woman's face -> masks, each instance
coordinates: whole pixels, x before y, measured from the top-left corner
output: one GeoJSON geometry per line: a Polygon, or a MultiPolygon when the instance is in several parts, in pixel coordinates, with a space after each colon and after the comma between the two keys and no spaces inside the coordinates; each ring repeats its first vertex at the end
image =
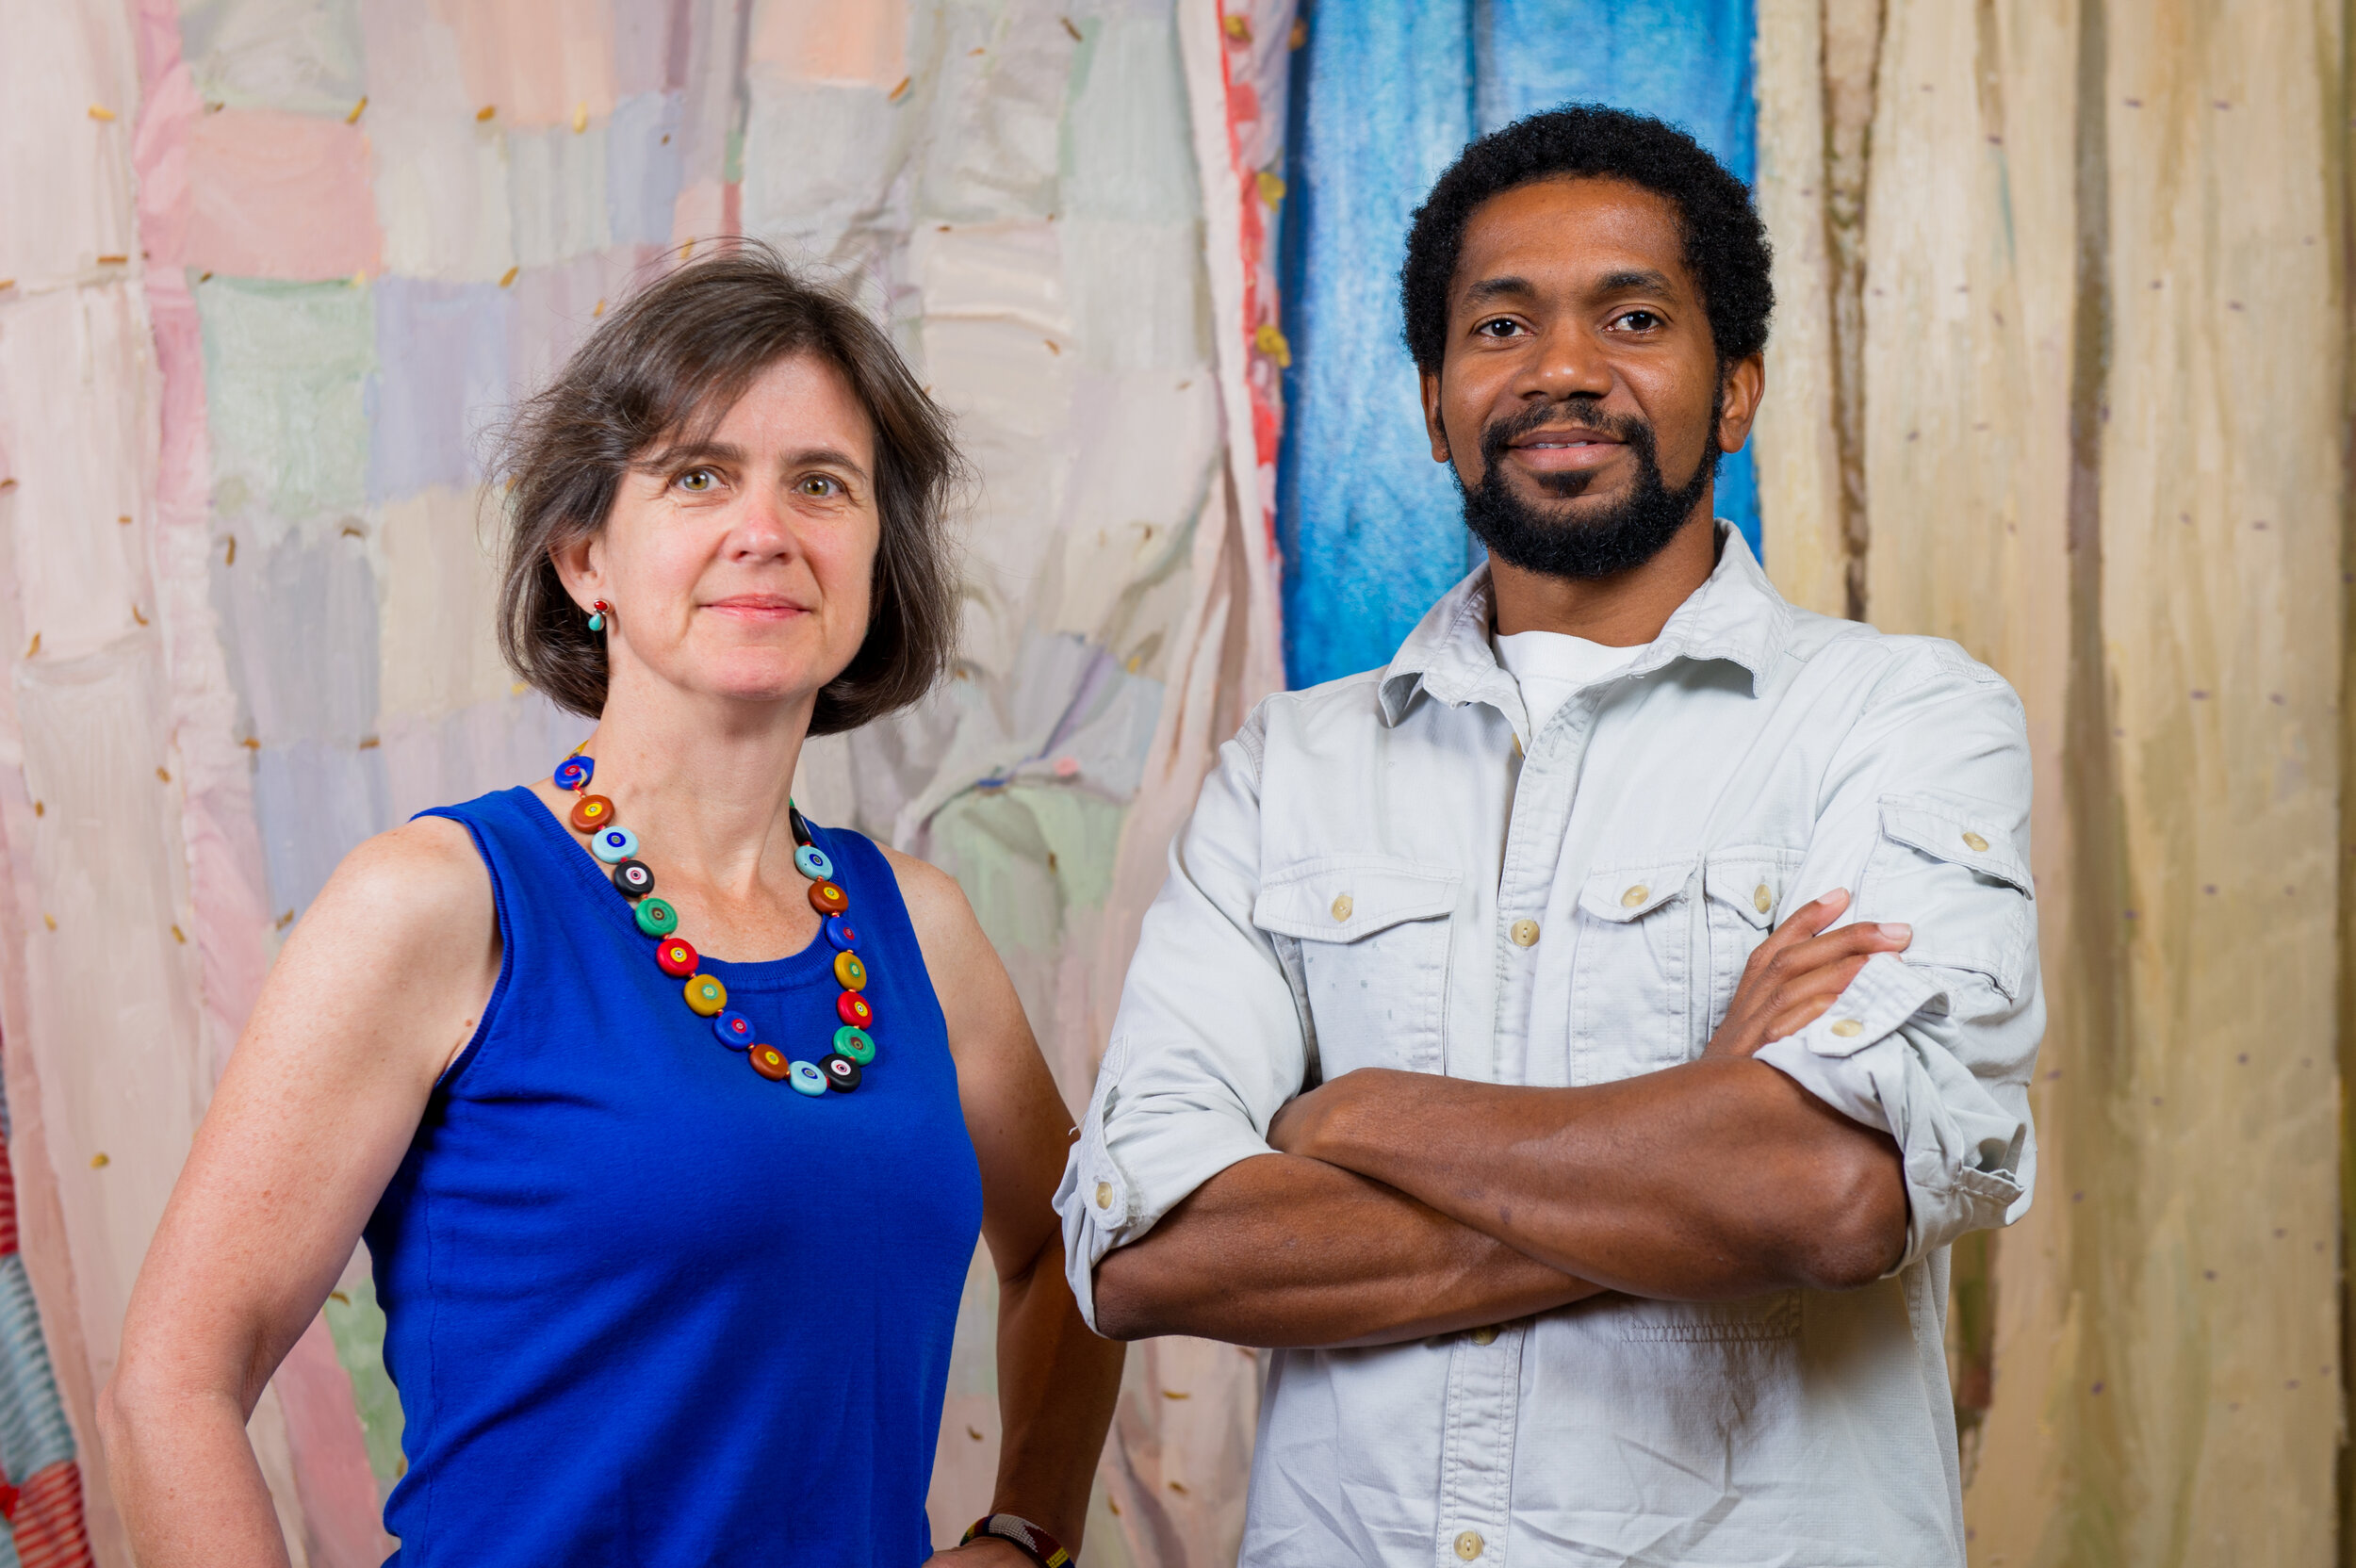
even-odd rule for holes
{"type": "Polygon", "coordinates": [[[653,454],[625,476],[601,532],[558,553],[555,564],[578,604],[606,599],[614,609],[607,632],[613,692],[625,694],[649,687],[759,703],[807,701],[849,663],[866,633],[880,522],[875,489],[875,438],[870,419],[839,369],[820,357],[799,354],[776,364],[753,382],[704,442],[653,454]]]}

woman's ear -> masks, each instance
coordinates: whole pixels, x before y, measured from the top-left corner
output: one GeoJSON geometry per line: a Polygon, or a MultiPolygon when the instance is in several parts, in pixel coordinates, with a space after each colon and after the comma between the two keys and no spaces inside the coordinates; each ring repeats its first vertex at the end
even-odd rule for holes
{"type": "Polygon", "coordinates": [[[584,534],[549,547],[548,558],[567,594],[583,610],[599,599],[610,597],[604,579],[599,535],[584,534]]]}

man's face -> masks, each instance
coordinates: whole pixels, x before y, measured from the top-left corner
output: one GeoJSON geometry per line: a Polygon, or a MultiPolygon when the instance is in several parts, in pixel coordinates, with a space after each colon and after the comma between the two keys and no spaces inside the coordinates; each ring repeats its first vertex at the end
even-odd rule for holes
{"type": "Polygon", "coordinates": [[[1601,578],[1644,564],[1705,506],[1719,452],[1740,449],[1758,403],[1764,369],[1757,357],[1730,366],[1723,383],[1700,289],[1687,268],[1677,210],[1665,198],[1616,179],[1567,177],[1538,180],[1489,198],[1467,221],[1450,287],[1448,335],[1440,373],[1422,377],[1424,405],[1435,460],[1451,461],[1466,498],[1467,522],[1497,556],[1531,570],[1562,577],[1601,578]]]}

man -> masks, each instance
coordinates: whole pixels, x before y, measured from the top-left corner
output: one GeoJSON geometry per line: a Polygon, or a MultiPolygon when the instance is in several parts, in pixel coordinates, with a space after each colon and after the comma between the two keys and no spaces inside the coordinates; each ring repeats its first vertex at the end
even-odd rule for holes
{"type": "Polygon", "coordinates": [[[2034,1169],[2026,1090],[2042,1025],[2027,846],[2030,775],[2021,709],[2006,684],[1952,645],[1794,611],[1710,509],[1717,459],[1743,442],[1763,392],[1769,250],[1744,188],[1687,138],[1654,120],[1579,107],[1529,118],[1468,148],[1415,218],[1401,287],[1434,459],[1451,464],[1490,561],[1438,603],[1384,670],[1269,698],[1220,755],[1145,926],[1098,1086],[1058,1196],[1074,1290],[1099,1331],[1117,1337],[1182,1332],[1272,1348],[1242,1559],[1248,1568],[1485,1563],[1960,1566],[1965,1551],[1943,1334],[1949,1243],[2024,1210],[2034,1169]]]}

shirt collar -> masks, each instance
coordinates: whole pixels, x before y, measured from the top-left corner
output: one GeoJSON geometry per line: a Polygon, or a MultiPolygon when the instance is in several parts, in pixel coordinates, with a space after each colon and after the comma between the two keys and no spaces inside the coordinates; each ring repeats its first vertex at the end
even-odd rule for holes
{"type": "MultiPolygon", "coordinates": [[[[1729,662],[1750,675],[1752,693],[1789,642],[1794,612],[1767,579],[1740,532],[1721,521],[1719,559],[1711,574],[1671,616],[1658,638],[1614,678],[1647,675],[1680,660],[1729,662]]],[[[1489,565],[1485,560],[1428,612],[1388,665],[1379,686],[1381,710],[1387,725],[1400,722],[1418,689],[1453,707],[1482,700],[1512,711],[1506,697],[1519,690],[1497,662],[1490,635],[1493,620],[1493,593],[1489,565]]]]}

